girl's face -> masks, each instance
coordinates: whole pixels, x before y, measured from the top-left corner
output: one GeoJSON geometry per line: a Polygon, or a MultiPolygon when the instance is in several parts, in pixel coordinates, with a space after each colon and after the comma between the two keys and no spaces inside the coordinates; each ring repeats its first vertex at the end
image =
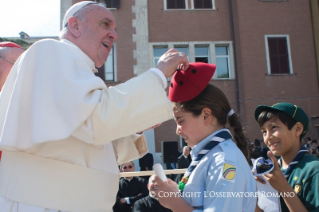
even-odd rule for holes
{"type": "Polygon", "coordinates": [[[190,112],[183,112],[179,110],[177,110],[174,106],[174,118],[177,125],[176,134],[181,136],[185,141],[188,145],[188,146],[192,148],[201,141],[212,133],[214,132],[214,126],[212,125],[213,117],[210,112],[210,110],[206,113],[204,108],[202,112],[199,116],[195,116],[190,112]]]}

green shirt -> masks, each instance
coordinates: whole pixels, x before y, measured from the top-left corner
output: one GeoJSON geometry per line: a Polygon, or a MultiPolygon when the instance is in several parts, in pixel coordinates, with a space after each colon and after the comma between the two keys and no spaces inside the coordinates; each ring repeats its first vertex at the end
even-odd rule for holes
{"type": "MultiPolygon", "coordinates": [[[[288,178],[288,182],[294,190],[297,195],[301,201],[308,211],[315,212],[319,212],[319,159],[312,155],[305,155],[300,162],[296,165],[288,178]]],[[[282,197],[280,197],[282,212],[290,212],[284,201],[282,197]]],[[[285,170],[281,168],[281,171],[284,172],[285,170]]]]}

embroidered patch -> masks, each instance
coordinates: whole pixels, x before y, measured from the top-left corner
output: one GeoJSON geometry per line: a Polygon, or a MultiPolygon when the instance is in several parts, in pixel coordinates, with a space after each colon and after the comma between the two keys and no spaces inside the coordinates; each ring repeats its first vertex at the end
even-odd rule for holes
{"type": "Polygon", "coordinates": [[[230,180],[234,179],[236,171],[236,167],[227,163],[224,164],[223,172],[223,176],[226,180],[230,180]]]}
{"type": "Polygon", "coordinates": [[[301,185],[297,185],[297,183],[294,188],[295,193],[298,194],[301,190],[301,185]]]}

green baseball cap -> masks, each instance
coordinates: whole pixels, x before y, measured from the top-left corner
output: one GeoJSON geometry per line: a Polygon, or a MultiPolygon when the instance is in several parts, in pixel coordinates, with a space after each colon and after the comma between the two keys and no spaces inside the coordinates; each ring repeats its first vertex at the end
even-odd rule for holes
{"type": "Polygon", "coordinates": [[[254,115],[255,115],[255,120],[258,121],[258,118],[260,114],[264,111],[268,109],[271,109],[281,111],[286,113],[287,114],[297,122],[298,122],[302,123],[304,127],[304,132],[303,130],[302,136],[304,136],[307,132],[309,128],[310,123],[307,115],[299,106],[291,104],[291,103],[284,102],[280,102],[273,105],[272,106],[260,105],[256,107],[254,115]]]}

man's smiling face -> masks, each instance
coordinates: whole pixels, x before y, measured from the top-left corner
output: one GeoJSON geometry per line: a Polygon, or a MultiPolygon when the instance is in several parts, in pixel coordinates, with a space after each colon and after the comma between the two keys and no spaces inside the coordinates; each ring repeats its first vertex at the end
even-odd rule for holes
{"type": "Polygon", "coordinates": [[[78,44],[79,48],[89,56],[94,62],[96,67],[101,67],[105,63],[110,52],[112,50],[113,44],[117,39],[116,25],[114,17],[110,10],[98,5],[93,4],[86,6],[91,8],[86,14],[86,16],[83,20],[79,20],[79,29],[81,33],[78,44]]]}

